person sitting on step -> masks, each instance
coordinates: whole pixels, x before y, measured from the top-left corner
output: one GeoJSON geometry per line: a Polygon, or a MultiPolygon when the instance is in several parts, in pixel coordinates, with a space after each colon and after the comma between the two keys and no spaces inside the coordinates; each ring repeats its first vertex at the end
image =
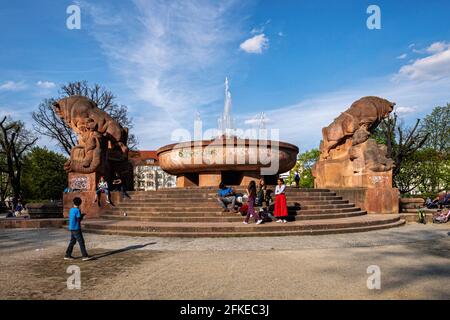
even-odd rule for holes
{"type": "Polygon", "coordinates": [[[218,196],[217,200],[222,207],[223,208],[223,212],[229,212],[228,205],[229,204],[231,204],[231,208],[236,214],[237,210],[235,208],[236,199],[236,195],[235,192],[232,187],[226,187],[224,183],[222,181],[219,185],[218,196]]]}
{"type": "Polygon", "coordinates": [[[109,205],[110,203],[110,193],[107,181],[105,180],[103,176],[101,176],[99,181],[97,190],[96,191],[96,195],[94,201],[94,203],[98,201],[98,205],[100,206],[100,198],[101,193],[105,193],[106,197],[106,201],[109,205]]]}

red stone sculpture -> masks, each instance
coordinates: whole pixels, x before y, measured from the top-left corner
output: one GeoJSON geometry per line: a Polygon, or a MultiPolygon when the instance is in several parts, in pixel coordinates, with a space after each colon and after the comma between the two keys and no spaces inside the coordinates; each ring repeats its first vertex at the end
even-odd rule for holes
{"type": "Polygon", "coordinates": [[[127,137],[128,139],[128,129],[124,128],[107,113],[97,107],[94,101],[82,96],[71,96],[57,101],[53,105],[56,114],[77,134],[78,144],[71,151],[71,155],[65,166],[66,172],[83,173],[95,173],[106,174],[111,170],[112,162],[116,162],[126,161],[128,156],[127,137]]]}
{"type": "Polygon", "coordinates": [[[369,213],[398,213],[398,190],[392,187],[392,176],[393,160],[388,158],[386,146],[378,144],[370,135],[380,122],[392,112],[395,104],[385,99],[370,96],[362,98],[354,103],[328,126],[322,129],[323,137],[320,147],[320,158],[314,166],[312,172],[315,179],[315,187],[332,189],[344,194],[350,200],[369,213]]]}
{"type": "Polygon", "coordinates": [[[322,129],[323,139],[321,146],[321,153],[323,158],[328,158],[330,150],[334,148],[345,140],[351,137],[353,145],[357,145],[366,141],[369,137],[372,130],[377,127],[381,120],[387,117],[389,113],[393,111],[395,104],[379,97],[370,96],[359,99],[355,102],[328,126],[322,129]]]}

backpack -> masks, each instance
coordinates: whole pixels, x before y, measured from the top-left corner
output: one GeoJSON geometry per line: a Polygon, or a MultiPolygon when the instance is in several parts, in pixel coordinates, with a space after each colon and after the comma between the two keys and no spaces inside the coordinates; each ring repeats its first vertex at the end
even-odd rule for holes
{"type": "Polygon", "coordinates": [[[418,222],[421,223],[426,224],[426,214],[424,210],[422,209],[418,209],[418,222]]]}

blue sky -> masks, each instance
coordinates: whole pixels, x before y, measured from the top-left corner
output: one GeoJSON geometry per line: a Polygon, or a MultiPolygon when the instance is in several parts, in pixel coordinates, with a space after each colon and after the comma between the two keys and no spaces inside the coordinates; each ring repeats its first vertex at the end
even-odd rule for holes
{"type": "MultiPolygon", "coordinates": [[[[58,86],[69,81],[85,80],[105,86],[117,95],[119,103],[129,106],[135,125],[134,132],[138,137],[141,149],[154,149],[171,142],[171,133],[178,128],[191,129],[197,111],[207,127],[216,127],[216,120],[223,108],[223,83],[226,76],[230,79],[236,127],[247,128],[258,113],[265,112],[269,120],[267,127],[280,129],[280,139],[297,145],[303,150],[319,146],[321,127],[328,124],[355,100],[365,95],[378,95],[398,103],[397,111],[407,123],[430,112],[433,107],[450,102],[450,1],[369,1],[357,0],[335,1],[248,1],[227,0],[221,1],[105,1],[18,0],[0,4],[0,114],[23,119],[32,127],[31,113],[44,98],[56,96],[58,86]],[[81,8],[81,30],[69,30],[66,26],[66,7],[75,3],[81,8]],[[381,30],[369,30],[366,25],[367,7],[373,3],[381,8],[381,30]]],[[[40,144],[53,148],[51,140],[41,139],[40,144]]]]}

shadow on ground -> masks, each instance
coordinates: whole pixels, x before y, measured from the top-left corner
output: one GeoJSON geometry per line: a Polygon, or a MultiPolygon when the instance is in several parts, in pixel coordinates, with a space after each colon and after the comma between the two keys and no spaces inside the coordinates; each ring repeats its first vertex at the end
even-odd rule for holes
{"type": "Polygon", "coordinates": [[[104,253],[98,253],[94,255],[92,255],[93,260],[97,260],[105,257],[117,254],[122,253],[129,251],[141,249],[147,247],[147,246],[157,244],[157,242],[151,242],[144,244],[140,245],[136,245],[130,246],[123,248],[115,250],[103,252],[104,253]]]}

